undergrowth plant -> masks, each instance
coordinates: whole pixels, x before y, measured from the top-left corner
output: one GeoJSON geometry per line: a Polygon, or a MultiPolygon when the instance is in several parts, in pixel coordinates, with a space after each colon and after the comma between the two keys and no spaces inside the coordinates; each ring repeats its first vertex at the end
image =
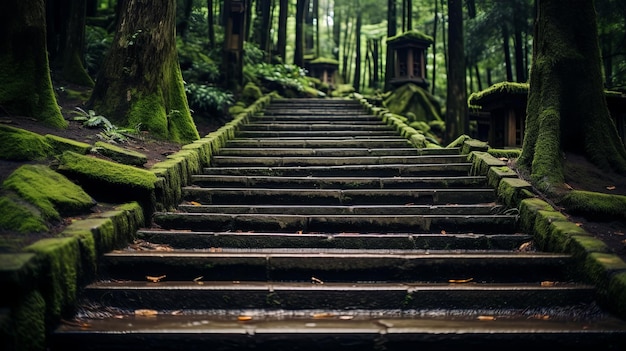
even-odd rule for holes
{"type": "Polygon", "coordinates": [[[76,107],[76,111],[73,111],[77,116],[72,119],[75,121],[82,121],[83,125],[89,128],[102,128],[102,131],[96,134],[97,137],[111,143],[120,143],[127,142],[130,137],[139,133],[140,129],[140,123],[134,128],[120,128],[111,123],[106,117],[99,115],[93,110],[86,111],[80,107],[76,107]]]}

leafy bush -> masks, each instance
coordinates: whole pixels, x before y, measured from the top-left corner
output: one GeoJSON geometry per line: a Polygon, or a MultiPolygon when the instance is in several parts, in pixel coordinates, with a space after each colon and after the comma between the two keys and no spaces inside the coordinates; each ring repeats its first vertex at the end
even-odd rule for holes
{"type": "Polygon", "coordinates": [[[138,134],[140,129],[140,125],[138,125],[134,128],[120,128],[112,124],[108,119],[101,115],[97,115],[94,110],[90,110],[86,111],[77,106],[74,112],[77,116],[72,119],[76,121],[82,121],[84,126],[91,128],[102,128],[102,131],[96,135],[101,139],[111,143],[126,142],[128,141],[128,137],[132,134],[138,134]]]}
{"type": "Polygon", "coordinates": [[[223,115],[230,104],[234,102],[233,94],[229,92],[213,86],[204,85],[202,84],[190,83],[185,85],[185,89],[190,107],[195,113],[205,115],[223,115]]]}
{"type": "Polygon", "coordinates": [[[113,38],[113,34],[109,33],[103,27],[90,26],[86,26],[85,33],[85,65],[88,72],[93,78],[100,69],[101,65],[106,54],[111,45],[113,38]]]}
{"type": "Polygon", "coordinates": [[[285,64],[275,65],[264,63],[253,65],[246,65],[244,68],[244,76],[250,81],[259,83],[269,91],[277,91],[282,94],[284,94],[289,91],[296,93],[302,93],[309,84],[306,75],[307,71],[304,69],[295,65],[285,64]]]}

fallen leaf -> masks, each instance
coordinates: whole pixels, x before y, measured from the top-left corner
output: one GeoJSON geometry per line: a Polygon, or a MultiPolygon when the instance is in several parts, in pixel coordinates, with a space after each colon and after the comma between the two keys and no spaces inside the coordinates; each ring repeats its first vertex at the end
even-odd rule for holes
{"type": "Polygon", "coordinates": [[[350,320],[354,319],[354,316],[348,315],[343,315],[338,318],[341,320],[350,320]]]}
{"type": "Polygon", "coordinates": [[[496,319],[496,317],[494,316],[481,315],[477,317],[478,320],[485,321],[492,321],[496,319]]]}
{"type": "Polygon", "coordinates": [[[441,234],[444,235],[446,235],[446,231],[445,230],[441,230],[441,234]]]}
{"type": "Polygon", "coordinates": [[[528,241],[520,245],[520,246],[518,249],[518,251],[525,252],[531,251],[533,248],[533,243],[532,241],[528,241]]]}
{"type": "Polygon", "coordinates": [[[607,186],[606,189],[609,190],[615,190],[616,188],[616,186],[607,186]]]}
{"type": "Polygon", "coordinates": [[[583,225],[584,224],[580,222],[576,222],[575,225],[579,227],[582,227],[583,225]]]}
{"type": "Polygon", "coordinates": [[[203,276],[199,276],[199,277],[194,278],[193,281],[196,282],[197,282],[203,279],[203,276]]]}
{"type": "Polygon", "coordinates": [[[146,279],[154,283],[156,283],[165,278],[166,276],[167,275],[164,275],[160,276],[146,276],[146,279]]]}
{"type": "Polygon", "coordinates": [[[312,317],[315,319],[327,318],[331,318],[335,316],[333,313],[326,312],[324,313],[318,313],[312,314],[312,317]]]}
{"type": "Polygon", "coordinates": [[[311,277],[311,280],[313,284],[323,284],[325,283],[321,280],[315,277],[311,277]]]}
{"type": "Polygon", "coordinates": [[[467,283],[472,281],[473,279],[474,278],[470,278],[466,279],[451,279],[447,281],[450,283],[467,283]]]}
{"type": "Polygon", "coordinates": [[[542,287],[551,287],[556,285],[556,283],[552,281],[542,281],[541,284],[542,287]]]}
{"type": "Polygon", "coordinates": [[[237,317],[238,321],[248,321],[252,320],[252,316],[242,315],[237,317]]]}
{"type": "Polygon", "coordinates": [[[303,232],[304,231],[300,230],[295,233],[299,234],[303,234],[303,232]]]}
{"type": "Polygon", "coordinates": [[[564,186],[569,190],[573,190],[574,188],[569,185],[570,184],[564,183],[564,186]]]}
{"type": "Polygon", "coordinates": [[[211,253],[219,253],[223,251],[223,250],[224,249],[220,248],[211,247],[210,250],[211,253]]]}
{"type": "Polygon", "coordinates": [[[157,314],[158,316],[158,311],[149,309],[139,309],[134,311],[135,315],[135,316],[144,317],[155,317],[157,314]]]}
{"type": "Polygon", "coordinates": [[[174,310],[176,311],[172,311],[171,314],[172,315],[180,315],[184,312],[181,310],[174,310]]]}

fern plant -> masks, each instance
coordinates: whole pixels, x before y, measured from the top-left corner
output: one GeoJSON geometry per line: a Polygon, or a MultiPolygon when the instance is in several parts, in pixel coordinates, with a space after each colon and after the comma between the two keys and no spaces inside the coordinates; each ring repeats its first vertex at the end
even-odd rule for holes
{"type": "Polygon", "coordinates": [[[127,142],[130,135],[139,133],[140,129],[140,123],[134,128],[120,128],[111,123],[106,117],[99,115],[93,110],[86,111],[80,107],[76,107],[74,113],[78,115],[72,119],[75,121],[82,121],[84,126],[91,128],[102,128],[102,131],[96,134],[99,138],[111,143],[127,142]]]}

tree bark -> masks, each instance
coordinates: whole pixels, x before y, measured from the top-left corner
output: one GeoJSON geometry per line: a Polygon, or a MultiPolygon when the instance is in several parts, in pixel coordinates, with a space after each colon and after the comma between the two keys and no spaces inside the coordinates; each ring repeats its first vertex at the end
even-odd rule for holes
{"type": "Polygon", "coordinates": [[[467,133],[469,128],[465,69],[465,61],[463,37],[463,19],[462,0],[449,0],[448,9],[449,20],[448,31],[449,54],[447,78],[448,77],[446,105],[446,141],[451,142],[459,136],[467,133]]]}
{"type": "Polygon", "coordinates": [[[86,0],[75,0],[70,2],[69,20],[67,23],[67,29],[64,48],[62,54],[62,78],[69,82],[84,86],[90,87],[94,87],[94,82],[87,72],[84,65],[84,50],[85,28],[86,6],[86,0]]]}
{"type": "MultiPolygon", "coordinates": [[[[387,18],[388,24],[387,33],[387,37],[390,38],[397,34],[397,25],[396,0],[388,0],[387,2],[388,6],[387,11],[388,11],[387,18]]],[[[386,50],[385,80],[385,91],[391,89],[390,82],[392,78],[393,68],[393,54],[391,50],[390,51],[387,45],[386,50]]]]}
{"type": "Polygon", "coordinates": [[[540,188],[558,190],[565,178],[563,167],[563,152],[569,152],[582,155],[602,169],[612,169],[626,175],[626,151],[617,133],[616,127],[610,117],[604,93],[595,9],[592,0],[575,0],[570,1],[538,1],[538,14],[535,26],[535,41],[530,80],[530,88],[527,107],[526,128],[522,152],[518,162],[519,166],[530,174],[531,178],[540,188]]]}
{"type": "Polygon", "coordinates": [[[176,0],[121,0],[115,37],[110,50],[104,61],[91,97],[88,106],[118,125],[133,127],[139,126],[159,138],[182,143],[190,142],[199,138],[198,133],[190,114],[177,55],[175,40],[175,10],[176,0]]]}
{"type": "Polygon", "coordinates": [[[357,9],[357,13],[355,33],[355,42],[356,40],[355,49],[355,65],[353,85],[355,91],[360,91],[361,79],[361,33],[362,17],[362,13],[359,2],[358,0],[356,4],[357,9]]]}
{"type": "Polygon", "coordinates": [[[294,63],[296,66],[303,67],[304,65],[304,30],[305,10],[305,6],[308,1],[306,0],[297,0],[296,6],[295,31],[295,36],[294,59],[294,63]]]}
{"type": "Polygon", "coordinates": [[[289,0],[280,0],[279,9],[279,18],[278,29],[277,48],[278,54],[284,64],[286,61],[286,54],[287,32],[288,10],[289,0]]]}
{"type": "Polygon", "coordinates": [[[67,124],[62,115],[56,100],[51,81],[49,64],[46,49],[46,29],[45,6],[43,0],[24,0],[20,1],[0,1],[0,76],[2,83],[0,87],[0,111],[4,114],[34,117],[39,121],[47,125],[59,128],[65,128],[67,124]]]}

